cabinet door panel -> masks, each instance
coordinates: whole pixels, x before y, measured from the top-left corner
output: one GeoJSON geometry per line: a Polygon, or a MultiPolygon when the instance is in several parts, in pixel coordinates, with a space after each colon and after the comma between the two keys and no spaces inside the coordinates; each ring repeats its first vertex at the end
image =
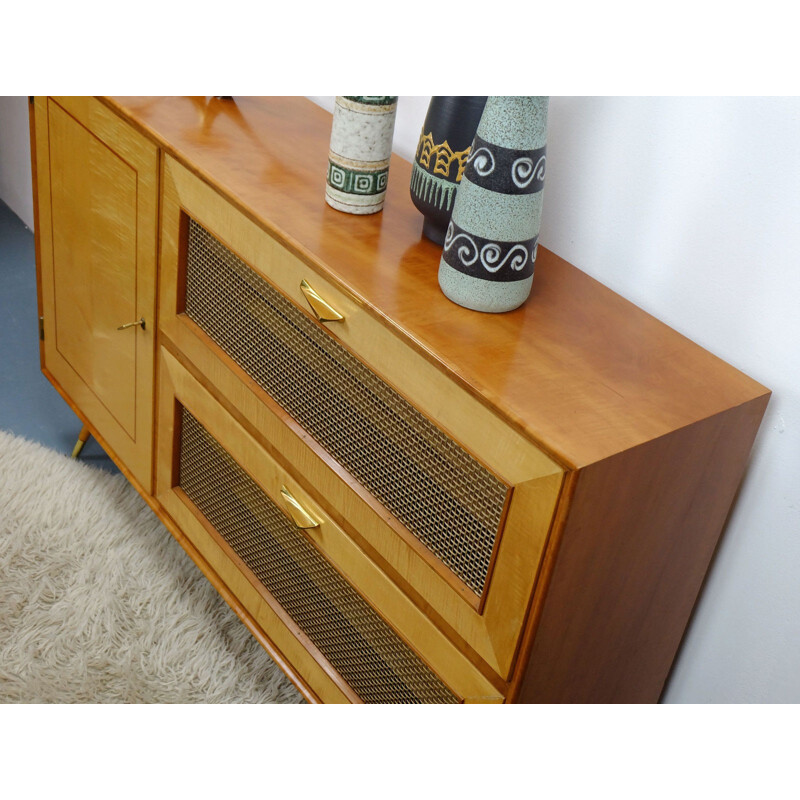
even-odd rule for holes
{"type": "Polygon", "coordinates": [[[147,490],[151,489],[154,300],[158,153],[157,148],[92,97],[38,100],[35,115],[42,305],[45,332],[44,369],[103,438],[108,446],[147,490]],[[119,326],[144,318],[144,325],[118,330],[119,326]]]}
{"type": "Polygon", "coordinates": [[[57,105],[50,104],[48,124],[50,146],[55,339],[56,349],[131,437],[136,437],[134,388],[136,345],[135,329],[117,333],[117,325],[133,320],[136,312],[136,172],[117,154],[57,105]]]}
{"type": "Polygon", "coordinates": [[[371,316],[193,174],[169,157],[165,158],[162,205],[160,332],[203,375],[276,454],[313,485],[321,501],[345,520],[354,540],[371,548],[399,585],[470,653],[504,682],[511,674],[518,643],[563,481],[562,468],[408,346],[388,327],[371,316]],[[464,544],[468,527],[458,516],[440,516],[440,507],[453,509],[465,496],[449,489],[471,486],[453,460],[446,460],[449,469],[436,472],[430,464],[445,445],[448,439],[498,477],[513,493],[491,549],[483,546],[485,580],[482,595],[452,576],[451,563],[471,565],[476,548],[464,544]],[[375,486],[388,488],[384,496],[406,499],[415,512],[452,523],[440,526],[454,545],[445,564],[378,496],[375,486]],[[346,319],[318,331],[299,286],[306,277],[346,319]],[[365,469],[358,477],[340,454],[365,456],[349,463],[376,467],[372,473],[365,469]],[[206,269],[190,269],[189,260],[207,256],[206,269]],[[208,234],[193,242],[195,223],[208,234]],[[392,465],[403,464],[405,454],[408,479],[392,465]],[[431,427],[411,427],[422,416],[431,427]],[[419,413],[419,418],[402,408],[400,400],[419,413]],[[430,493],[416,491],[427,480],[430,493]],[[312,429],[316,416],[324,423],[312,429]],[[207,243],[193,253],[198,241],[207,243]]]}

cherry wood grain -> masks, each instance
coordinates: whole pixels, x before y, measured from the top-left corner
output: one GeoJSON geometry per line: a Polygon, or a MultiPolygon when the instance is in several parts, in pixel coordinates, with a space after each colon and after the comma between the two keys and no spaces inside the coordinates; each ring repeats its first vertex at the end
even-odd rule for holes
{"type": "MultiPolygon", "coordinates": [[[[303,98],[159,98],[100,98],[107,116],[125,121],[169,155],[209,184],[217,206],[232,206],[299,259],[299,271],[309,270],[343,295],[344,304],[369,316],[374,331],[395,333],[400,349],[413,353],[396,384],[454,385],[476,411],[485,411],[520,444],[507,448],[506,471],[525,447],[543,459],[537,447],[555,462],[548,475],[561,486],[552,525],[535,536],[523,505],[511,506],[508,525],[520,532],[519,546],[542,548],[531,562],[515,559],[522,600],[514,605],[514,630],[502,639],[503,664],[492,676],[478,642],[442,610],[441,598],[388,559],[377,538],[370,539],[369,514],[318,496],[334,524],[360,532],[353,540],[371,560],[385,562],[387,577],[438,630],[424,635],[447,640],[512,702],[657,702],[734,498],[769,395],[768,390],[545,249],[540,247],[531,297],[519,310],[503,315],[485,315],[455,306],[438,290],[437,273],[441,248],[421,237],[422,219],[409,199],[410,164],[393,155],[384,212],[363,218],[334,211],[323,200],[332,115],[303,98]]],[[[182,504],[168,506],[154,498],[84,406],[45,369],[45,373],[120,465],[124,473],[310,700],[348,699],[331,683],[326,693],[312,689],[297,666],[310,656],[292,650],[243,599],[251,591],[223,558],[215,562],[191,536],[197,527],[182,504]]],[[[243,430],[270,419],[254,399],[224,405],[219,409],[243,430]]],[[[157,445],[162,483],[175,465],[171,425],[161,424],[157,445]]],[[[174,398],[164,382],[158,391],[163,419],[174,416],[174,398]]],[[[42,138],[32,134],[39,157],[38,183],[49,175],[42,138]]],[[[497,611],[490,602],[468,611],[488,626],[497,611]]],[[[184,341],[176,338],[181,354],[195,365],[209,366],[184,341]]],[[[165,281],[164,255],[171,248],[169,226],[161,230],[161,282],[165,281]]],[[[162,327],[178,306],[172,294],[161,307],[162,327]]],[[[241,398],[247,383],[230,380],[230,398],[241,398]]],[[[510,558],[507,530],[497,560],[510,558]]],[[[209,392],[221,392],[222,383],[209,377],[209,392]]],[[[480,427],[481,414],[460,415],[480,427]]],[[[41,197],[36,214],[47,214],[48,206],[41,197]]],[[[485,445],[475,451],[486,459],[485,445]]]]}
{"type": "Polygon", "coordinates": [[[532,295],[519,310],[498,316],[466,310],[448,301],[438,288],[437,273],[441,248],[421,237],[422,219],[409,198],[410,163],[393,155],[384,212],[364,217],[346,214],[326,206],[324,193],[331,115],[306,99],[294,97],[236,98],[235,102],[192,97],[108,98],[104,101],[131,120],[190,169],[209,180],[239,208],[270,231],[309,265],[333,277],[375,316],[396,327],[409,342],[465,384],[481,400],[497,407],[506,419],[568,467],[582,467],[764,394],[767,390],[544,248],[539,249],[532,295]]]}
{"type": "Polygon", "coordinates": [[[536,594],[539,607],[531,620],[529,634],[510,695],[519,702],[576,703],[637,703],[658,701],[744,471],[744,467],[766,405],[766,397],[757,399],[581,470],[577,475],[565,521],[555,537],[536,594]]]}

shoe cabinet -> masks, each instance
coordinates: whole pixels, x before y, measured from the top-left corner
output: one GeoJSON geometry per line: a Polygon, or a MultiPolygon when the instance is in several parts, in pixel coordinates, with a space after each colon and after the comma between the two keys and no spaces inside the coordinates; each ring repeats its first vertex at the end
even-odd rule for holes
{"type": "Polygon", "coordinates": [[[768,390],[541,247],[532,295],[524,307],[504,315],[485,315],[452,305],[437,288],[438,247],[420,236],[422,221],[409,198],[410,164],[393,155],[385,208],[379,215],[351,216],[328,207],[323,196],[331,116],[303,98],[34,98],[31,107],[43,371],[225,599],[309,701],[358,703],[655,702],[659,699],[739,483],[769,395],[768,390]]]}

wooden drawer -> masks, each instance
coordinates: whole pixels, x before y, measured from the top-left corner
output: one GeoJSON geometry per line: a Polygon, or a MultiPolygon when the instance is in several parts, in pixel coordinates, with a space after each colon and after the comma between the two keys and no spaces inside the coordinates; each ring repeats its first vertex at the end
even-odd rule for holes
{"type": "Polygon", "coordinates": [[[466,651],[474,654],[504,681],[509,676],[563,477],[560,467],[382,320],[330,276],[310,266],[174,160],[166,158],[162,216],[161,330],[178,353],[216,387],[227,410],[295,475],[303,476],[319,504],[333,513],[356,544],[368,551],[406,592],[466,651]],[[307,302],[308,285],[343,318],[320,323],[307,302]]]}
{"type": "Polygon", "coordinates": [[[305,485],[285,471],[217,402],[213,396],[168,351],[160,351],[158,500],[229,587],[315,694],[322,699],[390,703],[502,702],[502,696],[394,585],[349,538],[312,497],[305,485]]]}

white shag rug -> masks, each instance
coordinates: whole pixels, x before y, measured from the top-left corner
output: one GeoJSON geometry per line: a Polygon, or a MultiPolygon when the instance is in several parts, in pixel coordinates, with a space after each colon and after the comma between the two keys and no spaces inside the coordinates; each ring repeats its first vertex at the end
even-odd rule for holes
{"type": "Polygon", "coordinates": [[[194,703],[301,703],[302,697],[217,593],[125,478],[93,468],[29,441],[0,430],[0,703],[82,704],[93,703],[189,704],[194,703]]]}

